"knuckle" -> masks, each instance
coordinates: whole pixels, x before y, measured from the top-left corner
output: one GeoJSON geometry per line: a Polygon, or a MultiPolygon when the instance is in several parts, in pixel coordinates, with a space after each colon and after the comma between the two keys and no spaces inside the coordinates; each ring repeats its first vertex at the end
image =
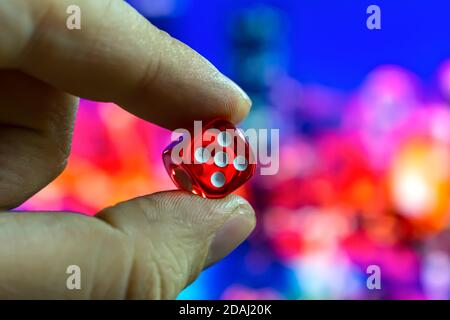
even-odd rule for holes
{"type": "Polygon", "coordinates": [[[146,299],[174,299],[183,286],[186,269],[183,265],[184,259],[175,253],[170,246],[165,245],[157,251],[152,252],[150,260],[152,260],[151,267],[148,272],[150,273],[149,277],[150,281],[146,282],[147,289],[146,299]]]}
{"type": "Polygon", "coordinates": [[[196,227],[198,225],[179,218],[179,214],[172,212],[176,211],[176,205],[169,206],[157,196],[139,198],[124,204],[120,204],[101,213],[101,219],[127,233],[133,242],[134,250],[133,266],[130,272],[128,283],[127,298],[138,299],[174,299],[182,289],[196,278],[203,268],[207,253],[207,236],[203,237],[202,230],[196,227]]]}
{"type": "Polygon", "coordinates": [[[161,49],[155,47],[155,52],[145,63],[142,75],[139,79],[136,86],[137,90],[136,94],[138,95],[142,92],[145,92],[148,88],[152,88],[155,83],[161,77],[162,63],[163,63],[161,49]]]}
{"type": "Polygon", "coordinates": [[[109,299],[126,298],[129,288],[129,278],[133,266],[134,252],[134,247],[132,239],[126,234],[117,229],[111,227],[106,229],[102,228],[102,232],[94,231],[91,236],[96,240],[91,242],[93,243],[92,254],[96,259],[91,270],[94,282],[90,283],[87,289],[87,294],[90,298],[99,299],[109,299]],[[105,270],[108,276],[105,278],[105,270]]]}
{"type": "Polygon", "coordinates": [[[153,261],[152,266],[154,267],[149,269],[151,281],[147,282],[148,290],[147,298],[154,299],[174,299],[179,293],[183,289],[197,278],[203,267],[203,262],[206,258],[207,248],[200,248],[198,242],[189,237],[177,237],[177,241],[156,241],[158,248],[150,253],[150,259],[153,261]]]}
{"type": "Polygon", "coordinates": [[[164,76],[164,70],[176,61],[172,59],[180,54],[174,51],[177,51],[181,44],[179,41],[174,38],[167,32],[150,25],[151,29],[149,33],[151,35],[149,39],[152,49],[145,62],[142,71],[141,76],[137,78],[137,82],[135,86],[136,89],[132,95],[140,96],[144,93],[148,91],[149,88],[153,88],[158,81],[164,76]]]}
{"type": "Polygon", "coordinates": [[[45,27],[49,21],[53,20],[48,18],[54,10],[56,1],[51,0],[47,0],[39,3],[38,5],[36,1],[24,1],[27,3],[23,5],[27,8],[28,17],[27,26],[25,30],[20,38],[22,41],[15,60],[17,65],[21,65],[26,66],[30,59],[34,54],[35,49],[39,47],[41,42],[45,27]]]}

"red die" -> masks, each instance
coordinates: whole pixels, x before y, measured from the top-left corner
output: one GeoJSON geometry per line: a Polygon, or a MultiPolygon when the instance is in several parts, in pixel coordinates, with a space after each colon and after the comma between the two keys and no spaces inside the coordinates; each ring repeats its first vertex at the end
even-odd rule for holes
{"type": "Polygon", "coordinates": [[[210,122],[199,130],[192,130],[187,134],[169,145],[163,152],[163,161],[166,169],[174,183],[180,188],[206,198],[223,198],[245,183],[254,173],[256,166],[252,152],[241,131],[228,121],[217,119],[210,122]]]}

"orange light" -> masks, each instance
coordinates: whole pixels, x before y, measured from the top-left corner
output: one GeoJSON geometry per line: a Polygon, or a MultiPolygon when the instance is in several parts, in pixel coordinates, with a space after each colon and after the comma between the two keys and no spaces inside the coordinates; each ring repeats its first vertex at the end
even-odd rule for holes
{"type": "Polygon", "coordinates": [[[417,225],[419,231],[427,232],[431,231],[434,232],[443,229],[448,220],[450,212],[450,149],[447,145],[432,143],[424,139],[422,140],[415,140],[408,143],[401,148],[393,163],[390,182],[391,195],[394,206],[400,213],[417,225]]]}

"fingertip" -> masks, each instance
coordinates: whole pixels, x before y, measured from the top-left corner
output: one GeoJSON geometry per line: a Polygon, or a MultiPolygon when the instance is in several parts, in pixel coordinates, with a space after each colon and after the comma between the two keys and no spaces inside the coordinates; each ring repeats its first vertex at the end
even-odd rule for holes
{"type": "Polygon", "coordinates": [[[210,244],[207,257],[204,265],[207,267],[222,259],[229,254],[244,241],[251,233],[255,227],[256,221],[255,216],[247,211],[242,212],[238,212],[234,214],[216,231],[213,239],[210,244]]]}
{"type": "Polygon", "coordinates": [[[238,213],[242,215],[254,217],[255,213],[252,207],[247,200],[237,195],[232,194],[220,199],[208,199],[180,190],[165,191],[142,197],[135,200],[142,201],[139,208],[153,207],[157,204],[159,211],[166,217],[170,216],[171,219],[186,222],[184,223],[199,225],[203,224],[208,225],[212,228],[217,228],[218,225],[222,224],[231,216],[238,213]]]}
{"type": "Polygon", "coordinates": [[[181,190],[176,190],[172,191],[163,191],[122,202],[103,210],[96,216],[104,220],[109,220],[113,225],[118,226],[142,222],[141,218],[145,216],[147,221],[157,221],[164,220],[194,226],[202,226],[206,232],[211,228],[210,233],[212,233],[231,216],[239,211],[241,215],[254,216],[254,211],[251,205],[243,198],[233,194],[221,199],[206,199],[181,190]]]}
{"type": "Polygon", "coordinates": [[[190,210],[175,210],[183,213],[183,217],[178,217],[193,227],[194,232],[198,235],[199,239],[206,239],[210,237],[206,258],[204,263],[204,267],[208,267],[224,258],[247,239],[256,226],[256,218],[254,210],[248,201],[241,197],[233,194],[221,199],[207,199],[180,191],[166,192],[159,194],[167,201],[171,203],[178,203],[177,207],[186,208],[190,210]]]}
{"type": "Polygon", "coordinates": [[[250,111],[252,105],[252,101],[248,95],[241,87],[228,77],[223,76],[226,80],[229,87],[229,91],[230,91],[233,98],[229,109],[229,120],[235,124],[239,123],[245,119],[250,111]]]}

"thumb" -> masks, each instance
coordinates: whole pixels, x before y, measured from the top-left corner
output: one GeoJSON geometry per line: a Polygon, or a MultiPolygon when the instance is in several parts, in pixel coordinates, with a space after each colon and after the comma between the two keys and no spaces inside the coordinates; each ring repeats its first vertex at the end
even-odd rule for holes
{"type": "Polygon", "coordinates": [[[106,209],[100,212],[97,217],[123,232],[130,238],[134,248],[134,261],[129,275],[127,298],[142,299],[174,299],[180,291],[195,279],[203,268],[208,266],[223,258],[242,242],[250,233],[255,225],[255,217],[253,209],[245,200],[237,196],[231,195],[223,199],[205,199],[179,191],[158,193],[128,201],[106,209]]]}

